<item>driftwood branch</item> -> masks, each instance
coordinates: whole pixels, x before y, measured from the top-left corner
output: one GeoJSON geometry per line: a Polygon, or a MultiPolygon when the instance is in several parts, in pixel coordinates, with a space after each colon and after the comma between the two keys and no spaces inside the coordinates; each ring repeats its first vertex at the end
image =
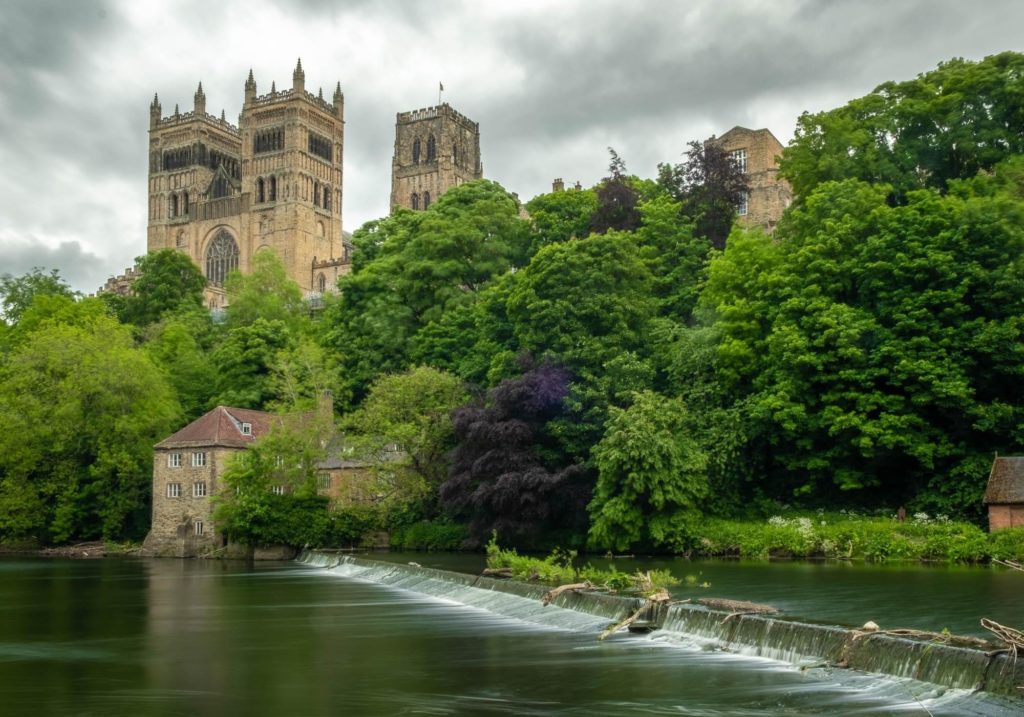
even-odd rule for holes
{"type": "Polygon", "coordinates": [[[993,559],[992,563],[993,562],[1018,571],[1024,571],[1024,564],[1016,561],[1011,560],[1007,560],[993,559]]]}
{"type": "Polygon", "coordinates": [[[561,585],[546,592],[542,597],[542,603],[545,607],[564,592],[586,589],[591,589],[595,586],[589,581],[578,583],[561,585]]]}
{"type": "Polygon", "coordinates": [[[487,577],[504,578],[511,578],[513,573],[512,568],[504,568],[485,568],[482,575],[487,577]]]}
{"type": "Polygon", "coordinates": [[[750,613],[765,614],[775,614],[779,612],[777,608],[767,605],[744,601],[733,600],[721,598],[701,598],[696,601],[705,606],[713,609],[726,610],[733,614],[728,617],[732,617],[736,614],[746,614],[750,613]]]}
{"type": "Polygon", "coordinates": [[[981,626],[995,635],[1000,640],[1007,645],[1008,651],[1016,660],[1021,650],[1024,651],[1024,632],[1002,625],[986,618],[982,618],[980,622],[981,626]]]}
{"type": "Polygon", "coordinates": [[[661,604],[671,602],[671,597],[667,591],[663,589],[648,598],[634,613],[623,620],[604,631],[599,637],[601,641],[622,629],[626,628],[638,619],[643,612],[657,604],[661,604]]]}

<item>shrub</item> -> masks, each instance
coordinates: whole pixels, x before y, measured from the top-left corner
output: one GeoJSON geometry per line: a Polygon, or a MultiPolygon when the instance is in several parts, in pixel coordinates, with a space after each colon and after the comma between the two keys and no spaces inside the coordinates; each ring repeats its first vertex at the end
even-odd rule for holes
{"type": "Polygon", "coordinates": [[[989,554],[992,559],[1020,561],[1024,560],[1024,527],[1004,529],[994,532],[988,536],[989,554]]]}
{"type": "Polygon", "coordinates": [[[397,549],[434,551],[439,550],[459,550],[468,537],[468,531],[464,525],[445,521],[421,521],[392,530],[390,541],[391,547],[397,549]]]}

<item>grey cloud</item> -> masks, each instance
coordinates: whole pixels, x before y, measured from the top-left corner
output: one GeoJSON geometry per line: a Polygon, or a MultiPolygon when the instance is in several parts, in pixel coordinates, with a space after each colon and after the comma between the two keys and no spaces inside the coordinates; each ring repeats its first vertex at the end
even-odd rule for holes
{"type": "Polygon", "coordinates": [[[58,268],[63,279],[75,289],[87,293],[95,291],[111,274],[123,272],[124,267],[114,269],[108,260],[84,249],[78,241],[66,241],[52,248],[34,238],[23,240],[0,239],[0,273],[7,273],[17,276],[27,273],[37,266],[46,270],[58,268]]]}

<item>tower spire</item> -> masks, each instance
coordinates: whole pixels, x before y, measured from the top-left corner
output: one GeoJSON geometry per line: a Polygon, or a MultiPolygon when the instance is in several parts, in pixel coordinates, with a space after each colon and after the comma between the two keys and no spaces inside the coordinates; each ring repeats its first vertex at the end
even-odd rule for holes
{"type": "Polygon", "coordinates": [[[244,86],[245,103],[250,103],[255,101],[257,92],[257,88],[252,69],[250,68],[248,76],[244,86]]]}
{"type": "Polygon", "coordinates": [[[196,114],[200,116],[204,115],[206,110],[206,97],[200,80],[196,93],[194,96],[194,109],[196,114]]]}
{"type": "Polygon", "coordinates": [[[293,73],[293,90],[300,95],[305,91],[305,74],[301,64],[301,56],[297,62],[296,68],[293,73]]]}

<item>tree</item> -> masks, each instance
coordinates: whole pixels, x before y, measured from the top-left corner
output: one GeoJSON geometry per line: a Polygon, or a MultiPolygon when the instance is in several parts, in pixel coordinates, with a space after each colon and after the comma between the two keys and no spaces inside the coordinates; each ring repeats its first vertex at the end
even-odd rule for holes
{"type": "Polygon", "coordinates": [[[688,143],[685,163],[673,165],[659,164],[659,184],[682,205],[682,212],[693,220],[695,236],[706,238],[714,248],[723,249],[736,216],[736,208],[741,202],[748,189],[747,175],[736,163],[728,152],[713,137],[706,142],[692,141],[688,143]]]}
{"type": "Polygon", "coordinates": [[[239,407],[262,409],[277,397],[273,374],[280,352],[294,348],[297,340],[285,322],[279,319],[268,320],[261,317],[255,319],[250,325],[242,325],[230,330],[222,344],[213,352],[212,358],[216,371],[216,393],[212,403],[239,407]]]}
{"type": "Polygon", "coordinates": [[[230,328],[249,326],[259,320],[282,322],[291,332],[297,332],[303,328],[308,316],[308,310],[303,300],[302,291],[296,282],[290,278],[280,258],[270,250],[255,252],[252,261],[251,273],[245,274],[235,271],[228,275],[225,286],[228,297],[227,318],[226,325],[230,328]]]}
{"type": "Polygon", "coordinates": [[[150,326],[143,347],[145,351],[163,372],[174,389],[182,408],[184,421],[191,421],[205,413],[215,392],[217,383],[217,373],[211,353],[204,343],[205,335],[213,330],[208,312],[196,312],[166,319],[150,326]]]}
{"type": "MultiPolygon", "coordinates": [[[[105,307],[97,298],[77,302],[75,311],[54,312],[23,337],[0,368],[0,422],[6,429],[0,433],[0,540],[34,539],[61,543],[73,539],[141,539],[148,527],[153,443],[167,435],[178,420],[180,410],[166,379],[145,353],[134,347],[129,331],[105,314],[105,307]]],[[[38,298],[29,314],[41,308],[38,298]]]]}
{"type": "Polygon", "coordinates": [[[637,228],[640,223],[640,215],[637,208],[639,193],[631,185],[624,162],[610,146],[608,150],[610,155],[609,173],[596,190],[597,207],[590,221],[590,232],[603,234],[611,230],[628,232],[637,228]]]}
{"type": "Polygon", "coordinates": [[[627,409],[612,408],[603,439],[594,447],[593,456],[598,472],[598,481],[589,508],[592,518],[589,538],[596,546],[624,550],[637,544],[660,547],[670,544],[676,548],[699,517],[699,504],[708,492],[706,457],[697,444],[688,434],[689,422],[686,409],[680,400],[663,397],[649,390],[636,394],[633,404],[627,409]]]}
{"type": "Polygon", "coordinates": [[[496,183],[480,180],[451,189],[425,212],[400,211],[381,221],[362,240],[374,245],[375,257],[341,281],[342,300],[325,315],[325,343],[340,353],[344,376],[356,401],[362,397],[371,381],[380,373],[399,372],[410,366],[409,351],[418,331],[464,305],[473,303],[490,282],[525,262],[530,241],[529,226],[519,217],[517,201],[496,183]]]}
{"type": "Polygon", "coordinates": [[[989,171],[1008,157],[1024,153],[1024,53],[1006,52],[975,62],[955,58],[909,81],[884,83],[865,96],[836,109],[813,114],[805,113],[799,118],[795,138],[783,154],[779,171],[792,185],[799,202],[810,195],[816,186],[828,181],[848,179],[890,184],[889,202],[902,204],[913,189],[932,188],[944,192],[949,180],[974,177],[979,171],[989,171]]]}
{"type": "Polygon", "coordinates": [[[531,247],[531,256],[544,246],[549,244],[584,238],[590,233],[591,219],[599,207],[595,189],[571,189],[539,195],[528,202],[526,208],[530,218],[534,237],[531,247]]]}
{"type": "Polygon", "coordinates": [[[398,444],[405,455],[403,462],[433,491],[441,484],[447,475],[448,463],[447,454],[455,444],[451,413],[469,400],[469,395],[459,379],[451,374],[421,365],[400,374],[390,374],[379,377],[371,386],[366,399],[357,411],[348,417],[346,423],[359,437],[358,441],[363,453],[372,456],[381,455],[389,444],[398,444]]]}
{"type": "Polygon", "coordinates": [[[783,496],[806,496],[818,501],[856,500],[897,504],[916,500],[919,506],[977,518],[991,453],[1020,450],[1024,387],[1020,348],[1024,337],[1024,285],[1019,281],[1024,262],[1024,209],[1017,161],[969,181],[951,183],[947,197],[935,191],[910,191],[903,206],[890,205],[891,188],[851,180],[820,185],[780,226],[778,248],[770,250],[757,279],[737,280],[733,249],[749,255],[751,247],[739,243],[713,262],[706,297],[717,304],[720,364],[730,371],[734,387],[750,386],[753,413],[767,423],[777,470],[775,489],[783,496]]]}
{"type": "Polygon", "coordinates": [[[43,295],[62,296],[73,299],[81,295],[72,289],[59,275],[59,271],[54,269],[46,273],[41,267],[35,267],[29,272],[19,277],[15,277],[8,273],[0,274],[0,310],[3,320],[13,325],[18,323],[23,313],[30,307],[37,296],[43,295]]]}
{"type": "Polygon", "coordinates": [[[229,462],[222,476],[225,488],[219,495],[214,515],[218,526],[229,539],[251,546],[285,545],[318,547],[331,543],[333,516],[328,507],[328,498],[318,494],[316,480],[334,431],[332,415],[327,414],[291,413],[277,415],[270,432],[246,449],[235,454],[229,462]]]}
{"type": "Polygon", "coordinates": [[[471,535],[481,542],[494,530],[505,541],[529,544],[545,535],[561,532],[566,539],[579,541],[590,488],[582,466],[561,467],[552,464],[551,457],[559,454],[556,444],[544,431],[545,424],[564,410],[564,400],[568,390],[568,372],[547,362],[531,368],[517,378],[505,380],[487,394],[486,400],[467,405],[455,411],[453,421],[457,446],[453,452],[450,476],[440,487],[441,503],[449,513],[468,522],[471,535]]]}
{"type": "Polygon", "coordinates": [[[141,275],[133,284],[131,294],[124,299],[120,315],[122,321],[141,327],[151,324],[170,314],[201,310],[203,306],[203,292],[207,281],[197,265],[186,255],[174,249],[165,249],[136,258],[141,275]]]}

